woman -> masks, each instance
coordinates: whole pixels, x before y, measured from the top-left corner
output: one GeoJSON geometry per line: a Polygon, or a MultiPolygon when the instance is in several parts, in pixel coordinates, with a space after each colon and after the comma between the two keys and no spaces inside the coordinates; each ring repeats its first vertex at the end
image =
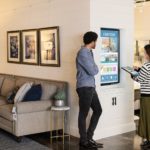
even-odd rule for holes
{"type": "MultiPolygon", "coordinates": [[[[149,146],[150,146],[150,44],[149,44],[144,47],[144,55],[146,62],[141,68],[137,77],[133,77],[134,80],[140,83],[141,87],[141,99],[140,103],[141,105],[140,112],[140,116],[138,132],[139,136],[141,136],[143,139],[143,143],[141,145],[142,147],[149,146]]],[[[134,68],[137,69],[137,68],[138,67],[134,68]]]]}

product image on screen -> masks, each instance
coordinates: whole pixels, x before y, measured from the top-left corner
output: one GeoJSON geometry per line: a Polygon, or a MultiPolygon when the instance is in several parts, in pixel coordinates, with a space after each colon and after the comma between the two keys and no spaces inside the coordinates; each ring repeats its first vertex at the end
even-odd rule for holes
{"type": "Polygon", "coordinates": [[[100,55],[101,71],[100,69],[101,77],[101,85],[103,85],[119,83],[119,59],[120,48],[119,44],[120,40],[120,33],[118,29],[101,28],[101,48],[100,55]]]}

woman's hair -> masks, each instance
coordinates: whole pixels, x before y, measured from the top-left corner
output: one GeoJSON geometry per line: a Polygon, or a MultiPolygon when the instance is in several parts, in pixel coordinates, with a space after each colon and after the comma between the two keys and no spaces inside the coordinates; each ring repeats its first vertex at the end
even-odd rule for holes
{"type": "Polygon", "coordinates": [[[149,44],[144,47],[145,51],[150,58],[150,44],[149,44]]]}
{"type": "Polygon", "coordinates": [[[94,41],[95,42],[96,41],[98,37],[97,33],[90,31],[86,33],[85,33],[83,37],[83,40],[84,44],[89,44],[94,41]]]}

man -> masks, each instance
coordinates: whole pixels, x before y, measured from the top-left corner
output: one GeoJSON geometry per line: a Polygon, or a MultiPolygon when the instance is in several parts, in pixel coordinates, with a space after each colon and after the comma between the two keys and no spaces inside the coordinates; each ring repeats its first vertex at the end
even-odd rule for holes
{"type": "Polygon", "coordinates": [[[78,125],[79,129],[80,139],[79,145],[86,148],[102,148],[104,144],[96,143],[93,139],[94,132],[98,123],[99,118],[101,115],[102,111],[101,104],[100,104],[98,96],[95,89],[95,80],[94,76],[99,73],[97,72],[99,71],[97,66],[95,63],[93,56],[92,49],[95,49],[98,36],[95,32],[86,32],[83,38],[84,45],[79,51],[77,55],[76,61],[77,73],[77,91],[79,98],[79,112],[78,125]],[[93,112],[88,130],[86,130],[86,118],[91,107],[93,111],[93,112]]]}

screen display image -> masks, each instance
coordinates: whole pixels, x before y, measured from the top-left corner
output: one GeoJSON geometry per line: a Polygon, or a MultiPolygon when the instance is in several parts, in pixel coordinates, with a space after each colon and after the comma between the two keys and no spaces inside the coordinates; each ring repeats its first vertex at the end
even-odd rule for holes
{"type": "Polygon", "coordinates": [[[100,58],[101,68],[101,85],[105,85],[119,83],[119,65],[120,57],[119,59],[120,49],[120,31],[117,29],[101,28],[101,41],[102,39],[101,46],[100,58]]]}

